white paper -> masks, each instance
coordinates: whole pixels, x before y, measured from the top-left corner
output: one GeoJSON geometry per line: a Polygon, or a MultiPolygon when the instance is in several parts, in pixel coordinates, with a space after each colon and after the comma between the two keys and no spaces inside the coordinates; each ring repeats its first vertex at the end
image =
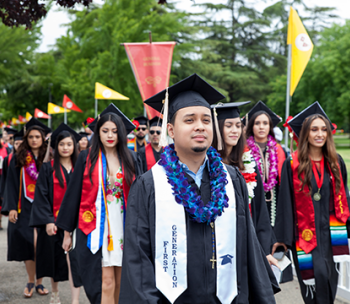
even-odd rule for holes
{"type": "Polygon", "coordinates": [[[277,267],[274,265],[271,266],[271,267],[274,274],[278,283],[280,283],[282,271],[277,267]]]}
{"type": "Polygon", "coordinates": [[[281,260],[278,260],[278,266],[279,266],[281,271],[282,271],[291,264],[291,262],[289,258],[288,258],[285,254],[281,260]]]}

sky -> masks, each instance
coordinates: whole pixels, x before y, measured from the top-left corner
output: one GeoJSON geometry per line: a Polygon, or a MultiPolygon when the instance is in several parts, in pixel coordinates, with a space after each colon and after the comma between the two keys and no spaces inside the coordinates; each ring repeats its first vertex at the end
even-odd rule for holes
{"type": "MultiPolygon", "coordinates": [[[[40,52],[46,52],[51,49],[57,39],[66,33],[66,29],[63,25],[70,22],[68,14],[64,9],[58,9],[58,6],[54,6],[43,21],[42,32],[42,41],[37,51],[40,52]]],[[[340,23],[344,23],[346,19],[350,19],[350,0],[304,0],[305,4],[310,7],[318,6],[325,7],[332,6],[336,8],[335,14],[337,14],[340,18],[335,22],[340,23]]],[[[201,9],[193,6],[193,3],[199,4],[204,2],[221,3],[225,3],[225,0],[197,0],[193,1],[189,0],[168,0],[168,2],[176,2],[176,4],[179,9],[193,12],[197,12],[201,9]]],[[[277,0],[261,0],[259,1],[255,0],[255,5],[259,10],[276,1],[277,0]]],[[[102,0],[93,0],[93,3],[102,5],[105,2],[102,0]]],[[[223,18],[225,16],[219,16],[223,18]]]]}

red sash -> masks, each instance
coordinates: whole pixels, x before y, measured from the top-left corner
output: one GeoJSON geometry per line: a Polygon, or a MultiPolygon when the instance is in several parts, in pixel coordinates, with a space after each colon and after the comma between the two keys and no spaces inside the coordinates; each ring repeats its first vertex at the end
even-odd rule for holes
{"type": "MultiPolygon", "coordinates": [[[[306,253],[311,252],[317,245],[315,222],[315,213],[312,198],[309,193],[309,189],[306,184],[301,192],[301,186],[302,184],[298,177],[298,169],[299,163],[297,151],[292,154],[291,164],[293,175],[293,180],[295,203],[297,218],[297,224],[299,244],[300,248],[306,253]]],[[[330,168],[329,164],[327,164],[333,185],[333,192],[335,213],[336,219],[345,224],[350,214],[344,185],[339,165],[338,166],[340,174],[341,184],[339,193],[336,193],[335,178],[330,168]]],[[[304,174],[301,174],[301,178],[304,179],[304,174]]]]}
{"type": "Polygon", "coordinates": [[[156,160],[154,156],[153,149],[150,143],[146,145],[145,149],[145,153],[147,166],[147,170],[149,170],[156,164],[156,160]]]}
{"type": "MultiPolygon", "coordinates": [[[[90,154],[90,150],[86,161],[86,165],[83,176],[82,190],[80,207],[79,214],[79,229],[81,229],[85,235],[90,234],[96,227],[96,208],[95,203],[98,192],[99,178],[99,167],[97,161],[93,170],[91,178],[94,184],[91,184],[89,173],[91,165],[89,158],[90,154]]],[[[127,200],[130,188],[127,184],[123,178],[123,183],[124,205],[126,211],[127,204],[127,200]]],[[[124,169],[122,165],[122,172],[124,176],[124,169]]]]}
{"type": "Polygon", "coordinates": [[[26,170],[25,167],[22,167],[20,173],[20,187],[19,192],[18,209],[18,213],[21,213],[21,201],[22,191],[24,191],[24,194],[25,198],[32,202],[34,201],[34,198],[36,183],[29,175],[26,170]],[[24,176],[24,181],[23,179],[24,176]],[[24,190],[23,188],[24,185],[24,190]]]}
{"type": "Polygon", "coordinates": [[[286,158],[285,155],[285,153],[281,145],[280,144],[276,144],[277,153],[278,165],[278,169],[279,183],[280,185],[281,179],[281,174],[283,165],[286,158]]]}
{"type": "Polygon", "coordinates": [[[8,156],[8,167],[9,165],[13,155],[13,152],[11,152],[8,156]]]}
{"type": "MultiPolygon", "coordinates": [[[[61,187],[58,179],[55,174],[55,171],[53,171],[53,213],[55,221],[56,221],[59,211],[62,201],[67,189],[67,185],[65,176],[61,165],[60,167],[61,171],[61,175],[63,179],[64,186],[63,188],[61,187]]],[[[53,169],[54,166],[54,160],[51,160],[51,165],[53,169]]],[[[72,166],[72,173],[73,171],[74,170],[72,166]]]]}

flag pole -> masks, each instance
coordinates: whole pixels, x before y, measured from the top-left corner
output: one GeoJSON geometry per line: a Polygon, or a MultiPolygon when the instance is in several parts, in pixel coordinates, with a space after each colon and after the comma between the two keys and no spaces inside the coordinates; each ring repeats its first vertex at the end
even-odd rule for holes
{"type": "Polygon", "coordinates": [[[48,127],[51,128],[51,115],[49,115],[48,122],[48,127]]]}
{"type": "MultiPolygon", "coordinates": [[[[291,99],[290,93],[291,75],[291,65],[292,57],[291,59],[292,48],[292,44],[289,44],[288,47],[288,56],[287,75],[287,80],[286,99],[286,103],[285,118],[286,121],[289,116],[289,112],[291,99]]],[[[289,128],[285,127],[285,148],[288,148],[288,129],[289,128]]]]}
{"type": "Polygon", "coordinates": [[[98,99],[95,99],[95,119],[97,117],[98,113],[98,99]]]}
{"type": "Polygon", "coordinates": [[[65,107],[64,110],[64,123],[67,124],[67,112],[65,107]]]}

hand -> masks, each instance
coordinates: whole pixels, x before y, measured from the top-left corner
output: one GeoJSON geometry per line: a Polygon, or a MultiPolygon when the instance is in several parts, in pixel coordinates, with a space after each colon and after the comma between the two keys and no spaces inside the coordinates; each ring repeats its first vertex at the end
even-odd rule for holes
{"type": "Polygon", "coordinates": [[[10,222],[15,224],[17,222],[18,218],[18,214],[16,210],[11,210],[9,214],[9,220],[10,222]]]}
{"type": "Polygon", "coordinates": [[[64,234],[64,238],[63,242],[62,247],[63,248],[65,252],[69,252],[71,250],[72,244],[72,238],[69,232],[65,231],[64,234]]]}
{"type": "Polygon", "coordinates": [[[283,246],[286,253],[287,249],[287,246],[283,243],[276,242],[273,246],[272,251],[271,255],[272,254],[273,255],[278,247],[283,246]]]}
{"type": "Polygon", "coordinates": [[[280,268],[278,264],[278,260],[274,258],[271,254],[270,254],[266,256],[267,259],[270,265],[270,266],[274,265],[279,268],[280,268]]]}
{"type": "Polygon", "coordinates": [[[57,231],[57,227],[54,223],[50,223],[46,225],[46,231],[49,236],[51,236],[56,235],[57,231]]]}

